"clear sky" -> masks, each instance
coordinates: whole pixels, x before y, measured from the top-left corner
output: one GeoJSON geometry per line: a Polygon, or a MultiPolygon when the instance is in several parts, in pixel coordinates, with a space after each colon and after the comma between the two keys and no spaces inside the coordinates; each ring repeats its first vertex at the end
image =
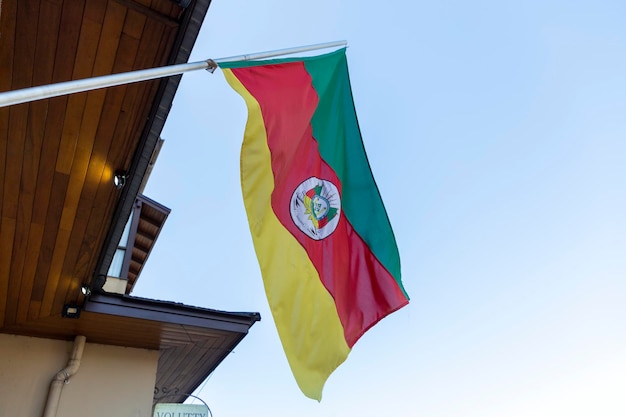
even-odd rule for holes
{"type": "Polygon", "coordinates": [[[192,55],[193,61],[345,39],[349,44],[347,54],[357,112],[369,160],[395,232],[401,256],[404,284],[412,303],[379,323],[356,344],[348,360],[328,379],[321,404],[303,396],[292,377],[269,312],[243,206],[239,178],[239,153],[247,113],[242,99],[227,85],[219,69],[213,76],[203,71],[184,76],[163,134],[166,141],[145,194],[173,209],[133,295],[231,311],[259,311],[263,318],[198,392],[217,417],[461,416],[608,417],[626,415],[626,35],[626,5],[621,1],[384,1],[322,0],[313,2],[214,0],[192,55]]]}

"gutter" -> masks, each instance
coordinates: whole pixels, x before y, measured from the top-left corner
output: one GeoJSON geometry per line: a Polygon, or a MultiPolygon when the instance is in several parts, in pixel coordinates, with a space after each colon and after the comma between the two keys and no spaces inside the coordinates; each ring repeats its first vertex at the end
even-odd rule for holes
{"type": "Polygon", "coordinates": [[[86,337],[80,335],[75,338],[73,350],[67,366],[56,374],[51,383],[50,388],[43,415],[43,417],[55,417],[57,413],[63,385],[68,384],[72,376],[77,373],[81,360],[86,339],[86,337]]]}

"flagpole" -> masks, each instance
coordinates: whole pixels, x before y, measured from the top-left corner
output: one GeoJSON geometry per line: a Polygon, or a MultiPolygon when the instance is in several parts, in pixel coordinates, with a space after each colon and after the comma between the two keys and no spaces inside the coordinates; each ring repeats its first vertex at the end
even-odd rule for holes
{"type": "Polygon", "coordinates": [[[213,72],[220,62],[228,62],[254,60],[317,50],[336,47],[347,46],[347,41],[331,42],[269,51],[222,58],[214,60],[210,59],[194,62],[134,71],[51,84],[27,88],[0,93],[0,107],[4,107],[69,94],[89,91],[97,89],[144,81],[176,75],[192,71],[204,69],[213,72]]]}
{"type": "Polygon", "coordinates": [[[213,60],[218,64],[224,62],[234,62],[261,59],[304,52],[321,49],[324,49],[336,47],[342,47],[347,45],[347,41],[336,41],[332,42],[312,45],[297,47],[283,49],[265,52],[256,53],[245,55],[240,55],[213,60]]]}

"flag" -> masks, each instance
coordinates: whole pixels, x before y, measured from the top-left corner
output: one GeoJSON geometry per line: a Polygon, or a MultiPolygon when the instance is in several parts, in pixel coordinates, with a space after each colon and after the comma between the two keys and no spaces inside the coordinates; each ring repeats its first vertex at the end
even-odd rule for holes
{"type": "Polygon", "coordinates": [[[305,395],[319,401],[327,378],[347,357],[354,344],[372,326],[386,316],[408,303],[408,296],[402,285],[398,250],[390,224],[364,150],[353,101],[344,49],[320,56],[291,59],[220,63],[227,81],[246,101],[248,116],[241,153],[241,179],[244,204],[271,311],[291,369],[300,388],[305,395]]]}

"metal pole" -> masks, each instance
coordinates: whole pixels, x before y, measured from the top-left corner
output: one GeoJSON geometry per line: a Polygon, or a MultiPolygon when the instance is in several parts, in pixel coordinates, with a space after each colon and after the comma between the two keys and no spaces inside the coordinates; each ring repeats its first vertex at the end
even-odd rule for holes
{"type": "Polygon", "coordinates": [[[241,55],[213,60],[218,64],[222,62],[232,62],[253,60],[266,58],[292,54],[320,49],[325,49],[329,48],[346,46],[348,41],[336,41],[333,42],[311,45],[264,52],[256,53],[245,55],[241,55]]]}
{"type": "Polygon", "coordinates": [[[69,94],[82,92],[125,84],[156,79],[202,69],[215,70],[215,64],[222,62],[245,61],[273,57],[334,47],[345,46],[347,41],[332,42],[270,51],[203,61],[134,71],[109,75],[33,87],[0,93],[0,107],[24,103],[69,94]]]}

